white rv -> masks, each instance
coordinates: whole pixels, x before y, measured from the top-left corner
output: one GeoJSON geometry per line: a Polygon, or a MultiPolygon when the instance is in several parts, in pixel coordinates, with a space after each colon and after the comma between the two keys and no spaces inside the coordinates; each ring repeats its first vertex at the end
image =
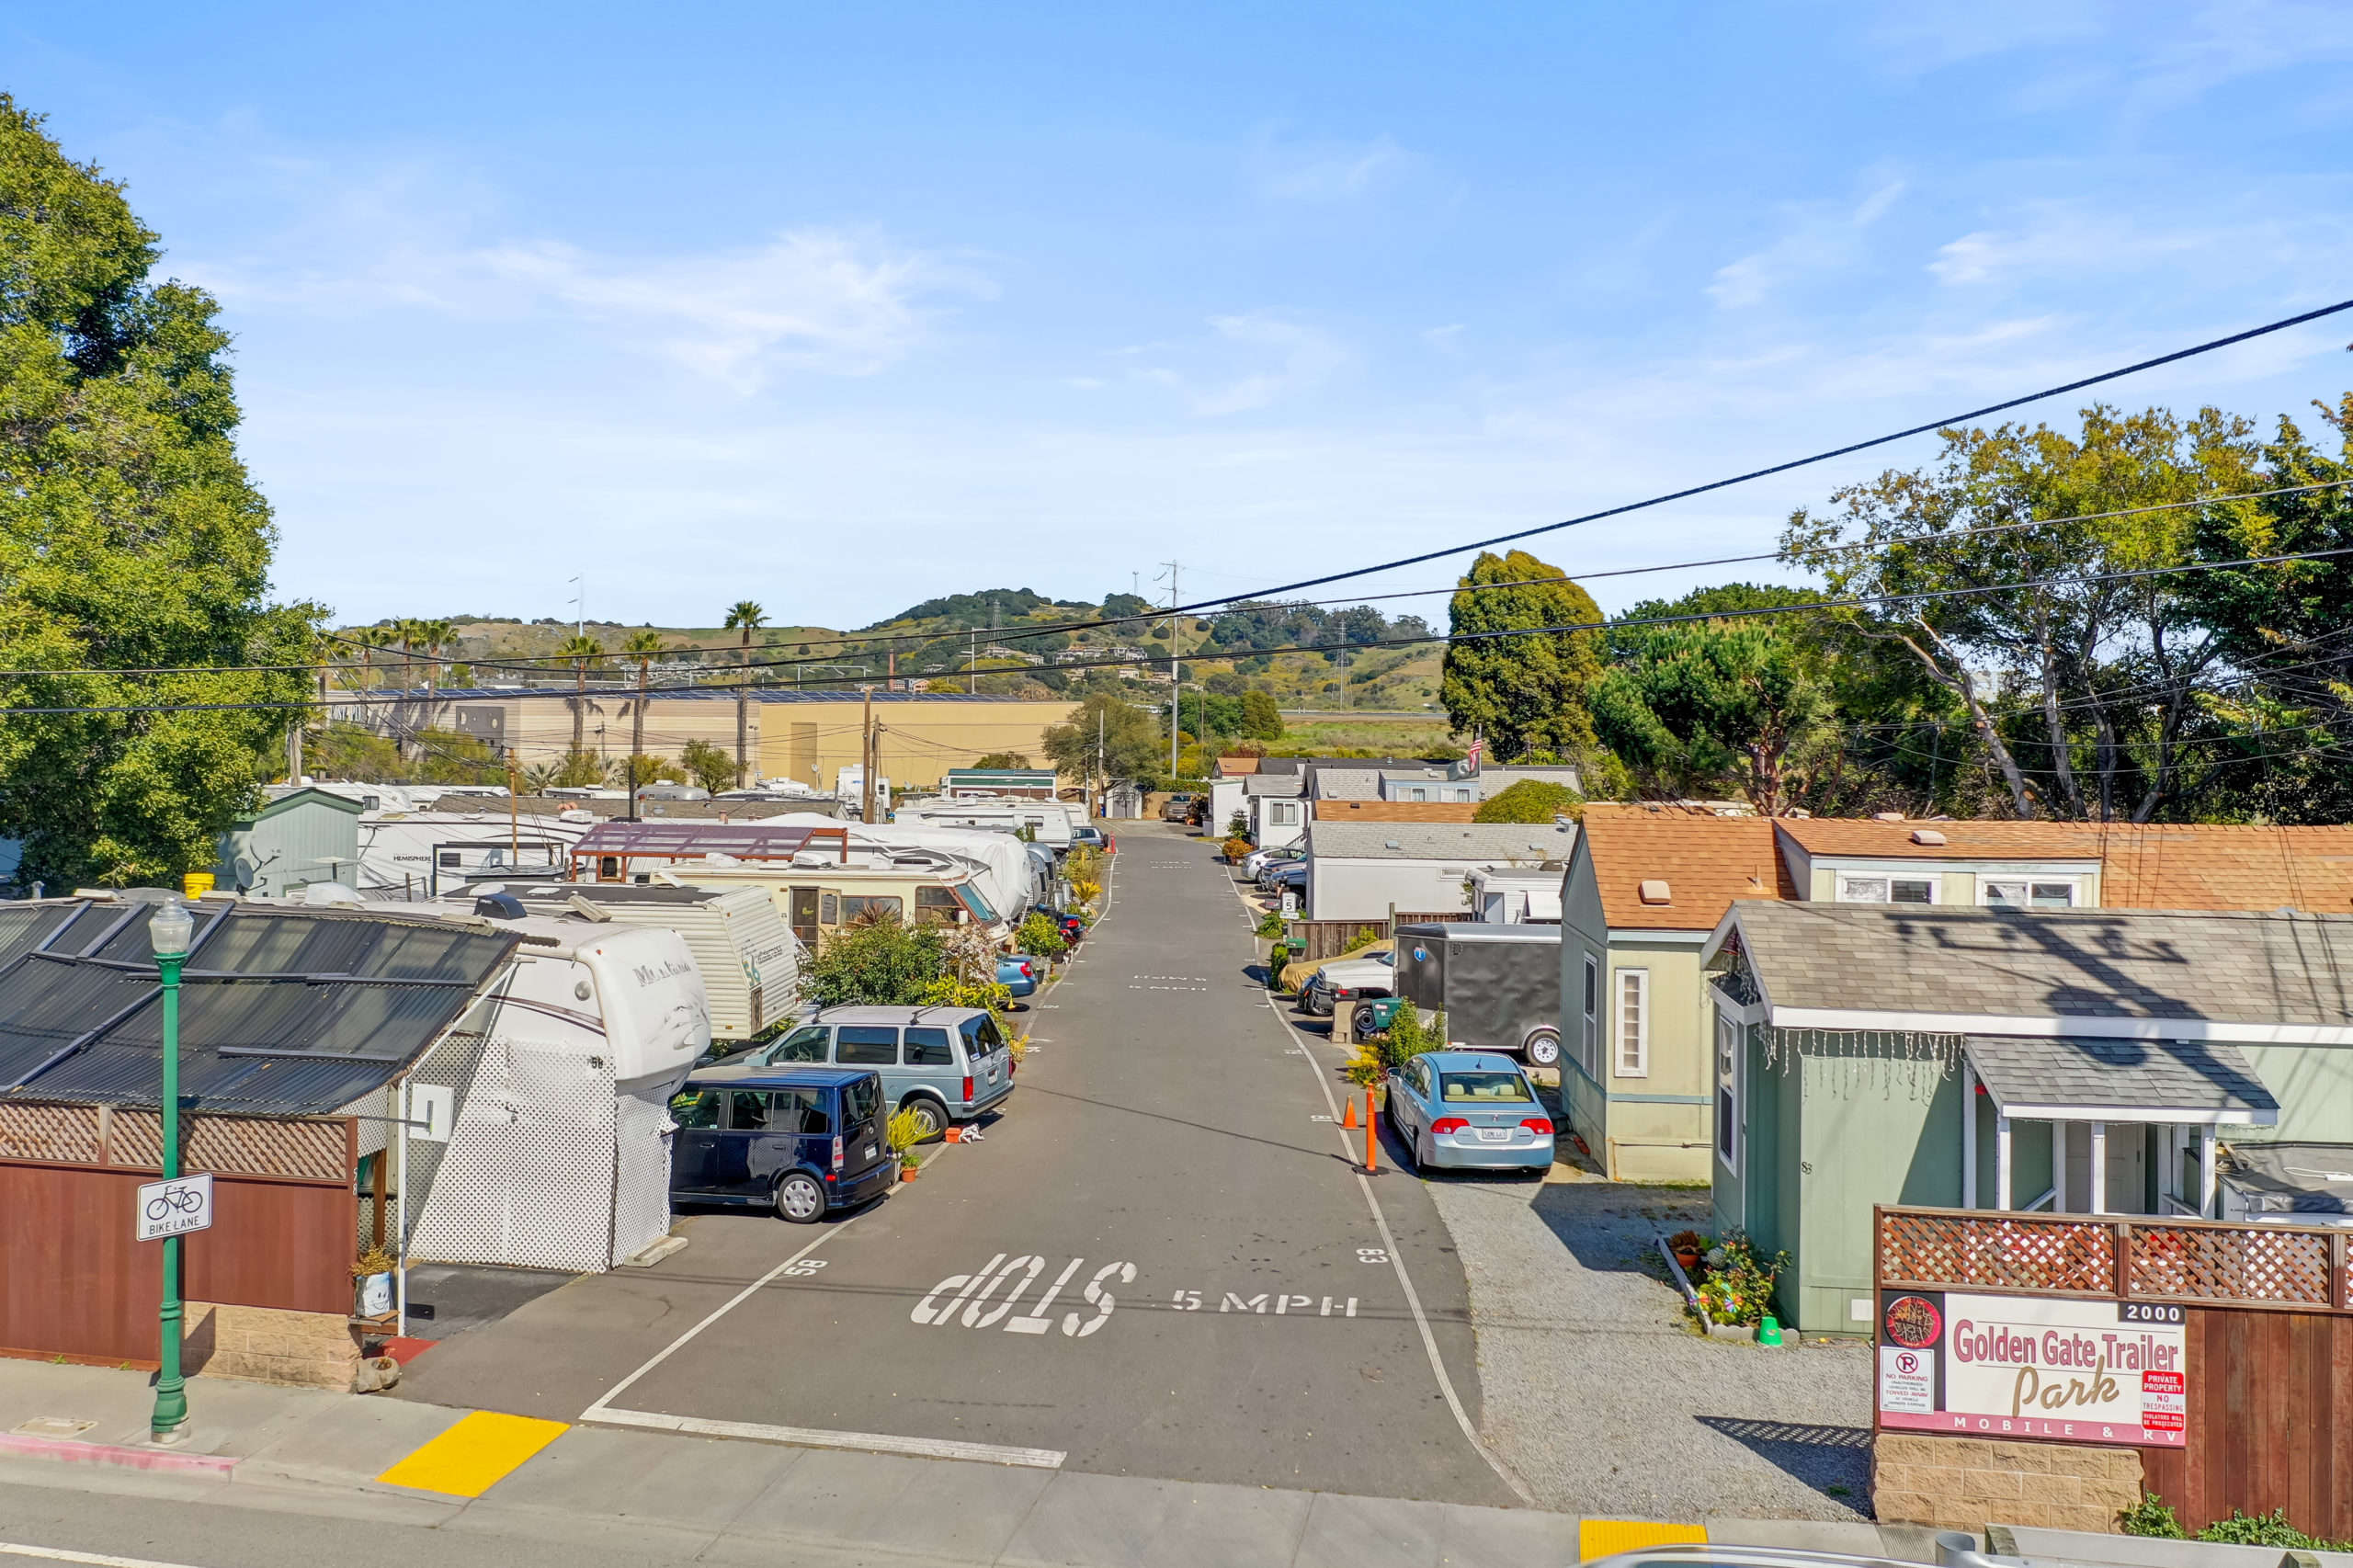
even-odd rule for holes
{"type": "Polygon", "coordinates": [[[558,917],[572,914],[591,922],[670,929],[684,938],[701,973],[709,1002],[712,1040],[732,1044],[749,1043],[792,1018],[799,1001],[802,951],[765,888],[723,889],[559,882],[508,888],[532,915],[558,917]]]}
{"type": "Polygon", "coordinates": [[[1072,808],[1062,802],[1009,798],[993,799],[935,799],[909,804],[895,812],[894,824],[983,829],[1016,835],[1025,826],[1032,832],[1033,840],[1060,855],[1074,845],[1072,808]]]}

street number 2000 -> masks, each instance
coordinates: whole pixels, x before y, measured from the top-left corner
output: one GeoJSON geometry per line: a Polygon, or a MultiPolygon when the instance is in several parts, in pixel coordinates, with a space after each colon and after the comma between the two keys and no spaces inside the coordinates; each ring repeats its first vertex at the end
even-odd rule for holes
{"type": "Polygon", "coordinates": [[[2120,1322],[2168,1324],[2182,1324],[2186,1321],[2184,1308],[2178,1305],[2127,1301],[2120,1304],[2120,1322]]]}

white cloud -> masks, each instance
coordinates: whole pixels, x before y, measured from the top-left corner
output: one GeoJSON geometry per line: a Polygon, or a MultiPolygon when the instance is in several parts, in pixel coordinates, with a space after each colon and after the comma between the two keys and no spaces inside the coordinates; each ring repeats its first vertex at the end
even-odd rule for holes
{"type": "Polygon", "coordinates": [[[1862,256],[1864,233],[1892,207],[1906,188],[1904,180],[1890,178],[1851,209],[1838,209],[1817,203],[1786,208],[1789,228],[1774,244],[1719,268],[1706,292],[1722,308],[1739,308],[1757,304],[1772,292],[1807,278],[1848,267],[1862,256]]]}
{"type": "Polygon", "coordinates": [[[1208,386],[1167,369],[1153,369],[1141,373],[1183,392],[1194,415],[1213,417],[1258,409],[1319,385],[1357,362],[1353,353],[1336,339],[1297,323],[1264,311],[1210,319],[1221,340],[1256,352],[1255,357],[1277,361],[1208,386]]]}
{"type": "Polygon", "coordinates": [[[1321,203],[1336,203],[1356,199],[1412,169],[1421,160],[1384,134],[1362,144],[1325,143],[1304,147],[1278,145],[1269,135],[1261,137],[1251,156],[1257,187],[1261,194],[1278,199],[1321,203]]]}

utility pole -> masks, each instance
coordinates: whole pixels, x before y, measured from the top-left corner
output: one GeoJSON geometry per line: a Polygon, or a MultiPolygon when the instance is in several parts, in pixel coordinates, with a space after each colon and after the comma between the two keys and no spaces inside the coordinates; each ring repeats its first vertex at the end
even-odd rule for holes
{"type": "Polygon", "coordinates": [[[513,749],[509,747],[505,760],[508,778],[510,810],[510,865],[519,865],[519,836],[518,808],[519,775],[513,749]]]}
{"type": "Polygon", "coordinates": [[[872,686],[869,685],[862,688],[864,693],[864,709],[861,732],[861,822],[870,825],[875,822],[874,793],[874,742],[872,707],[872,686]]]}
{"type": "Polygon", "coordinates": [[[1173,779],[1177,772],[1178,737],[1180,727],[1181,684],[1179,676],[1179,631],[1180,619],[1176,612],[1179,603],[1178,584],[1179,563],[1172,560],[1167,565],[1170,575],[1171,608],[1169,633],[1171,649],[1170,756],[1170,773],[1173,779]]]}
{"type": "Polygon", "coordinates": [[[972,629],[968,659],[968,694],[975,694],[977,690],[977,629],[972,629]]]}
{"type": "Polygon", "coordinates": [[[575,593],[575,636],[585,635],[585,575],[575,575],[568,581],[579,585],[575,593]]]}
{"type": "Polygon", "coordinates": [[[1108,767],[1105,744],[1105,710],[1098,707],[1098,735],[1097,781],[1097,816],[1103,815],[1104,796],[1108,787],[1108,767]]]}

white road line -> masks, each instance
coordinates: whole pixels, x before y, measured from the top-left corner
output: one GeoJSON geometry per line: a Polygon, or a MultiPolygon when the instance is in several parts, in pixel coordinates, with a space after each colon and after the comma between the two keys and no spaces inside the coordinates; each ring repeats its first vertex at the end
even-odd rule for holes
{"type": "MultiPolygon", "coordinates": [[[[955,1460],[1051,1470],[1062,1468],[1067,1454],[1063,1451],[939,1439],[910,1437],[694,1418],[606,1407],[601,1405],[581,1418],[584,1423],[747,1440],[788,1446],[847,1449],[934,1459],[955,1460]]],[[[91,1562],[115,1562],[125,1560],[81,1559],[91,1562]]]]}
{"type": "Polygon", "coordinates": [[[94,1565],[97,1568],[186,1568],[186,1565],[165,1562],[150,1560],[6,1542],[0,1542],[0,1554],[59,1562],[94,1565]]]}
{"type": "Polygon", "coordinates": [[[777,1278],[830,1238],[865,1216],[861,1212],[826,1229],[800,1250],[745,1289],[599,1397],[579,1418],[585,1423],[600,1418],[613,1400],[746,1300],[777,1278]]]}

